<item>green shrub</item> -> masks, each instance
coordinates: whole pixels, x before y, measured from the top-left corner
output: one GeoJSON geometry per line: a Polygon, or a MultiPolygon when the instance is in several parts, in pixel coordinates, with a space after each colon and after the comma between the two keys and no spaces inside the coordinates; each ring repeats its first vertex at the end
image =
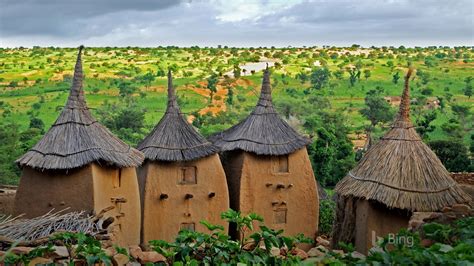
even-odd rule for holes
{"type": "Polygon", "coordinates": [[[335,201],[328,199],[330,200],[320,200],[319,209],[319,227],[318,225],[319,234],[328,235],[331,233],[334,220],[336,205],[335,201]]]}

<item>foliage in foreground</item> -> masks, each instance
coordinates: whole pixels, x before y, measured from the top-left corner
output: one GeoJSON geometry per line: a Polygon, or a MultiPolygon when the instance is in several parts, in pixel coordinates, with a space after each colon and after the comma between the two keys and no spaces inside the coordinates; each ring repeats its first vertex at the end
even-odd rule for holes
{"type": "MultiPolygon", "coordinates": [[[[244,216],[238,212],[230,210],[221,214],[222,219],[234,224],[240,234],[240,240],[233,240],[223,231],[223,227],[202,222],[211,232],[210,234],[182,230],[175,241],[171,243],[160,240],[153,240],[149,242],[153,249],[166,257],[171,265],[235,265],[239,264],[256,265],[292,265],[296,264],[309,265],[319,264],[328,265],[472,265],[474,261],[474,217],[463,218],[450,225],[434,223],[426,223],[419,232],[410,232],[406,230],[402,230],[394,236],[388,236],[378,241],[378,246],[371,249],[367,257],[355,256],[353,245],[340,243],[346,253],[342,254],[332,251],[322,250],[325,254],[321,257],[317,257],[302,261],[294,253],[296,245],[300,243],[310,243],[310,240],[301,235],[290,237],[282,236],[283,230],[276,231],[260,224],[259,230],[246,237],[246,234],[253,230],[255,223],[261,223],[263,218],[255,214],[251,214],[244,216]],[[274,250],[280,250],[279,254],[274,254],[274,250]]],[[[28,264],[33,258],[46,256],[54,250],[53,245],[64,245],[72,255],[68,259],[69,265],[74,265],[74,261],[81,260],[92,266],[100,262],[106,265],[111,265],[111,257],[107,256],[102,249],[99,241],[90,236],[79,233],[62,232],[52,236],[49,243],[45,246],[35,248],[29,254],[18,255],[8,252],[0,259],[6,265],[28,264]]],[[[127,255],[125,248],[116,247],[117,252],[127,255]]]]}
{"type": "Polygon", "coordinates": [[[301,259],[291,254],[298,243],[310,243],[313,241],[305,237],[301,234],[294,237],[290,237],[282,236],[283,230],[274,230],[262,225],[259,226],[260,229],[253,233],[247,238],[245,235],[254,229],[254,223],[263,222],[263,218],[256,214],[251,214],[244,216],[239,212],[233,210],[229,210],[221,214],[221,218],[230,223],[235,225],[240,235],[240,240],[233,240],[227,235],[222,226],[210,224],[204,221],[200,223],[208,228],[211,232],[210,234],[185,230],[181,231],[173,244],[160,240],[154,240],[150,241],[150,245],[154,250],[168,258],[169,262],[178,265],[198,264],[219,265],[235,265],[238,263],[244,263],[250,265],[260,264],[261,265],[290,265],[298,263],[301,259]],[[272,255],[272,248],[283,249],[287,251],[279,256],[272,255]]]}

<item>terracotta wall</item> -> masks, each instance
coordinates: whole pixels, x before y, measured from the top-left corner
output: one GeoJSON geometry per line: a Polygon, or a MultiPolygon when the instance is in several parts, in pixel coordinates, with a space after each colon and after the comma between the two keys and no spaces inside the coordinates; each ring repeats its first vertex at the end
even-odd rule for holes
{"type": "Polygon", "coordinates": [[[205,232],[208,230],[198,222],[205,220],[213,224],[219,224],[224,226],[227,231],[228,225],[220,219],[220,213],[229,208],[229,198],[225,174],[218,155],[212,155],[198,160],[182,163],[152,162],[147,162],[142,170],[140,170],[140,184],[144,184],[143,193],[143,210],[142,243],[147,244],[149,240],[160,239],[171,241],[175,239],[182,226],[194,224],[195,230],[205,232]],[[196,171],[196,184],[180,184],[181,172],[183,167],[195,167],[196,171]],[[214,197],[209,197],[209,193],[215,193],[214,197]],[[187,194],[192,195],[190,199],[185,198],[187,194]],[[143,173],[143,169],[146,169],[146,174],[143,173]]]}
{"type": "Polygon", "coordinates": [[[26,167],[23,169],[15,200],[15,213],[20,214],[25,213],[25,218],[33,218],[44,214],[53,209],[57,211],[62,210],[69,207],[68,211],[78,211],[82,210],[93,211],[93,192],[92,169],[90,165],[81,168],[64,171],[40,171],[26,167]]]}
{"type": "Polygon", "coordinates": [[[115,220],[113,225],[114,229],[115,242],[119,245],[123,246],[136,245],[140,244],[140,230],[141,218],[138,182],[135,168],[125,168],[121,169],[101,167],[95,164],[92,165],[94,188],[94,209],[98,212],[110,206],[115,206],[114,210],[107,212],[107,216],[112,216],[115,220]]]}
{"type": "MultiPolygon", "coordinates": [[[[319,209],[319,202],[315,179],[307,152],[305,148],[288,155],[287,171],[278,172],[278,157],[260,156],[250,153],[243,153],[243,161],[240,179],[239,198],[239,209],[242,213],[247,214],[253,212],[263,216],[266,225],[275,229],[284,229],[286,235],[295,235],[299,233],[303,233],[308,237],[314,237],[318,229],[319,209]]],[[[238,183],[228,182],[231,186],[238,183]]],[[[235,188],[230,188],[230,191],[236,191],[235,188]]],[[[279,166],[285,168],[285,163],[279,166]]],[[[232,176],[232,180],[239,177],[232,176]]],[[[231,198],[236,198],[236,195],[232,195],[231,198]]]]}
{"type": "Polygon", "coordinates": [[[357,251],[363,254],[367,254],[368,250],[373,246],[373,241],[376,241],[376,237],[383,237],[391,233],[396,233],[403,228],[407,228],[410,217],[410,213],[407,211],[396,209],[389,209],[380,203],[370,202],[366,200],[357,200],[356,206],[355,247],[357,251]]]}

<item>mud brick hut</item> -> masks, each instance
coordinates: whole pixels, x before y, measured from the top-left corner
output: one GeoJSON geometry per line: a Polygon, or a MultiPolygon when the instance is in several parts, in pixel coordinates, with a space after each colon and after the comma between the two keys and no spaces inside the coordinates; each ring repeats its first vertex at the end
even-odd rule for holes
{"type": "Polygon", "coordinates": [[[85,101],[83,86],[83,75],[81,59],[82,45],[78,53],[72,85],[67,102],[59,117],[49,130],[37,144],[16,162],[22,167],[22,174],[15,201],[15,210],[17,214],[25,213],[27,217],[35,217],[44,214],[52,209],[61,210],[67,208],[71,211],[85,210],[97,213],[107,207],[114,206],[115,208],[105,214],[114,218],[114,232],[118,245],[135,245],[139,243],[140,221],[140,214],[139,191],[135,167],[141,164],[144,158],[142,153],[126,144],[116,137],[112,133],[93,118],[85,101]]]}
{"type": "Polygon", "coordinates": [[[225,174],[218,153],[218,148],[198,133],[186,120],[180,110],[172,83],[171,71],[168,75],[168,103],[166,111],[163,117],[150,134],[137,147],[145,154],[145,162],[138,172],[139,178],[143,219],[142,232],[142,242],[146,244],[149,240],[162,239],[169,241],[174,240],[181,228],[205,232],[207,229],[198,222],[205,220],[215,224],[220,224],[227,228],[227,224],[220,219],[220,213],[229,208],[229,198],[225,174]]]}
{"type": "Polygon", "coordinates": [[[426,212],[437,211],[446,206],[467,202],[469,198],[452,178],[434,152],[424,143],[417,133],[410,119],[409,81],[412,71],[410,69],[405,78],[405,85],[398,114],[389,131],[383,136],[379,142],[370,147],[367,152],[355,168],[350,171],[336,186],[338,198],[335,227],[333,229],[333,246],[340,241],[355,243],[356,250],[366,254],[376,237],[398,232],[402,228],[406,228],[411,214],[416,211],[426,212]]]}
{"type": "MultiPolygon", "coordinates": [[[[310,140],[300,135],[283,120],[279,116],[272,104],[270,77],[269,69],[264,72],[260,98],[254,110],[249,116],[238,124],[225,131],[212,136],[211,140],[223,150],[222,157],[229,187],[231,208],[246,213],[254,212],[263,216],[266,225],[275,229],[283,229],[288,236],[303,233],[309,237],[313,237],[317,231],[319,211],[319,202],[316,182],[306,148],[310,140]]],[[[232,235],[237,236],[235,232],[231,231],[232,235]]]]}

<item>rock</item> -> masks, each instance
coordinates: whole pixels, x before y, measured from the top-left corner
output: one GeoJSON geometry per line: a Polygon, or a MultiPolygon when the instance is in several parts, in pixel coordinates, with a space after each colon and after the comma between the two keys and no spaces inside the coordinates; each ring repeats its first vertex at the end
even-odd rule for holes
{"type": "Polygon", "coordinates": [[[438,212],[434,212],[428,217],[431,221],[433,219],[437,219],[441,217],[442,215],[443,214],[438,212]]]}
{"type": "Polygon", "coordinates": [[[273,257],[279,256],[281,252],[279,248],[275,247],[272,247],[270,251],[271,256],[275,256],[273,257]]]}
{"type": "Polygon", "coordinates": [[[351,255],[353,258],[364,259],[366,258],[366,256],[359,252],[355,251],[354,251],[350,253],[352,254],[351,255]]]}
{"type": "Polygon", "coordinates": [[[130,266],[141,266],[141,264],[137,262],[129,262],[125,265],[130,266]]]}
{"type": "Polygon", "coordinates": [[[142,264],[151,263],[162,262],[166,262],[167,260],[164,256],[154,251],[149,251],[145,252],[142,252],[141,257],[140,255],[139,260],[142,264]]]}
{"type": "Polygon", "coordinates": [[[307,253],[309,257],[320,257],[325,256],[325,253],[316,247],[315,247],[311,249],[307,252],[307,253]]]}
{"type": "Polygon", "coordinates": [[[328,251],[328,248],[325,247],[321,245],[318,245],[316,248],[325,253],[329,252],[328,251]]]}
{"type": "Polygon", "coordinates": [[[456,212],[468,215],[470,213],[471,209],[468,205],[462,204],[454,204],[452,207],[453,211],[456,212]]]}
{"type": "Polygon", "coordinates": [[[250,241],[246,243],[245,243],[242,247],[243,250],[250,251],[255,249],[256,245],[254,241],[250,241]]]}
{"type": "Polygon", "coordinates": [[[123,254],[117,254],[112,257],[112,261],[113,265],[118,266],[122,266],[127,264],[130,260],[128,256],[123,254]]]}
{"type": "Polygon", "coordinates": [[[15,254],[18,255],[23,254],[27,254],[32,250],[34,249],[30,247],[26,247],[18,246],[17,247],[13,247],[10,251],[15,254]]]}
{"type": "Polygon", "coordinates": [[[103,250],[106,255],[110,257],[111,257],[117,254],[117,252],[115,248],[113,247],[109,247],[105,249],[103,249],[103,250]]]}
{"type": "Polygon", "coordinates": [[[448,219],[454,220],[458,218],[456,214],[451,212],[449,213],[445,213],[445,217],[450,218],[448,219]]]}
{"type": "Polygon", "coordinates": [[[444,207],[442,210],[443,213],[451,212],[452,210],[452,208],[450,207],[444,207]]]}
{"type": "Polygon", "coordinates": [[[337,254],[344,255],[345,254],[343,250],[332,250],[333,252],[337,254]]]}
{"type": "Polygon", "coordinates": [[[114,241],[108,240],[103,240],[101,241],[100,241],[102,248],[107,248],[112,247],[114,243],[112,242],[114,241]]]}
{"type": "Polygon", "coordinates": [[[416,229],[420,227],[423,223],[423,221],[417,220],[411,220],[410,219],[408,228],[414,230],[412,229],[416,229]]]}
{"type": "Polygon", "coordinates": [[[134,258],[135,259],[139,259],[139,258],[142,254],[143,253],[141,248],[139,246],[135,245],[136,246],[130,246],[129,248],[129,252],[130,256],[134,258]]]}
{"type": "Polygon", "coordinates": [[[429,247],[433,245],[436,242],[430,239],[422,239],[420,243],[420,245],[424,247],[429,247]]]}
{"type": "Polygon", "coordinates": [[[50,257],[57,259],[58,258],[67,258],[69,257],[69,253],[68,249],[64,246],[53,246],[54,251],[50,254],[50,257]]]}
{"type": "Polygon", "coordinates": [[[291,254],[298,257],[302,260],[304,260],[308,258],[308,254],[304,251],[298,248],[295,248],[290,251],[291,254]]]}
{"type": "Polygon", "coordinates": [[[52,259],[40,257],[36,257],[29,262],[28,266],[43,265],[47,265],[52,264],[55,262],[52,259]]]}
{"type": "Polygon", "coordinates": [[[327,240],[319,236],[316,239],[317,244],[327,247],[331,246],[330,245],[330,242],[327,240]]]}

